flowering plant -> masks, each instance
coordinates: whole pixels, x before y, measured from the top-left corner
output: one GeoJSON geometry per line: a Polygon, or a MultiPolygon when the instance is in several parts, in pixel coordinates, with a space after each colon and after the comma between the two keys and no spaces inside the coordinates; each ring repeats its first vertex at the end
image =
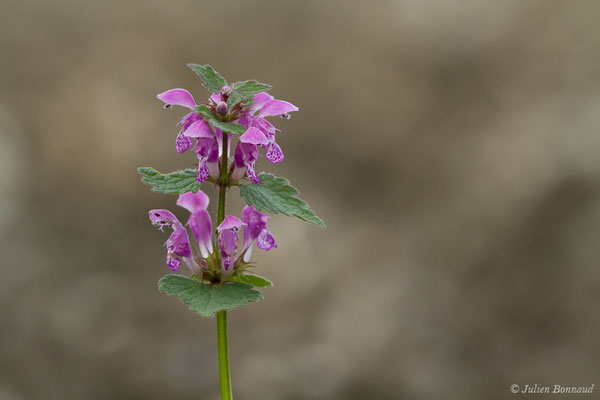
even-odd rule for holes
{"type": "Polygon", "coordinates": [[[166,265],[174,272],[185,266],[189,270],[190,276],[168,274],[159,280],[159,290],[181,299],[193,311],[204,317],[217,316],[218,350],[221,397],[225,400],[232,399],[231,391],[227,337],[227,311],[262,299],[262,294],[255,288],[273,285],[268,279],[250,272],[253,247],[268,251],[277,247],[274,237],[267,227],[270,217],[261,211],[296,217],[325,229],[323,221],[299,198],[297,190],[285,179],[266,173],[256,174],[256,163],[261,156],[261,149],[265,149],[264,158],[275,164],[283,161],[285,155],[275,139],[279,130],[265,118],[277,116],[287,119],[299,108],[288,102],[275,99],[266,92],[272,87],[252,80],[238,82],[228,85],[224,78],[208,65],[187,64],[202,80],[204,85],[211,93],[207,102],[198,104],[186,89],[172,89],[159,94],[157,98],[164,102],[164,107],[181,106],[189,109],[178,124],[181,128],[175,140],[175,149],[180,154],[192,149],[197,158],[198,169],[187,169],[165,174],[148,167],[138,168],[144,183],[151,185],[153,191],[180,195],[176,203],[190,212],[189,218],[184,226],[171,211],[163,209],[149,210],[150,222],[161,230],[167,228],[173,230],[165,244],[167,250],[166,265]],[[240,213],[241,218],[225,214],[227,191],[235,185],[247,204],[240,213]],[[209,198],[200,188],[202,182],[218,186],[219,190],[217,219],[214,224],[207,210],[209,198]],[[239,138],[232,152],[234,137],[239,138]]]}

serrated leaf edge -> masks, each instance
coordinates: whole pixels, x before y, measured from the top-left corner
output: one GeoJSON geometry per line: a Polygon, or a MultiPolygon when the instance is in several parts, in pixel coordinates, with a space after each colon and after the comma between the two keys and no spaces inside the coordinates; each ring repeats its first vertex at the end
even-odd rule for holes
{"type": "Polygon", "coordinates": [[[222,87],[227,85],[227,82],[224,77],[209,64],[202,65],[194,63],[188,63],[187,66],[201,78],[203,82],[203,86],[208,89],[212,93],[218,93],[222,87]],[[221,87],[212,87],[212,82],[208,82],[205,77],[200,74],[196,68],[200,68],[204,70],[203,73],[206,73],[206,69],[210,69],[211,73],[221,80],[222,80],[223,84],[221,87]]]}
{"type": "MultiPolygon", "coordinates": [[[[177,294],[172,294],[164,289],[164,280],[169,277],[185,278],[190,280],[197,284],[202,285],[211,286],[211,295],[205,306],[206,309],[212,299],[212,291],[213,287],[218,285],[204,284],[182,275],[172,274],[167,274],[160,279],[157,283],[159,290],[160,291],[170,297],[177,297],[182,303],[186,304],[191,311],[205,318],[212,318],[218,311],[212,313],[205,313],[192,309],[191,302],[184,301],[183,297],[177,294]]],[[[222,307],[219,311],[228,311],[245,305],[263,300],[264,298],[261,292],[255,289],[253,285],[247,283],[237,282],[230,283],[225,283],[225,285],[230,284],[247,286],[252,292],[258,293],[256,299],[252,299],[243,304],[229,307],[222,307]]]]}
{"type": "MultiPolygon", "coordinates": [[[[180,194],[190,192],[196,193],[200,188],[200,184],[195,178],[196,173],[193,169],[188,169],[170,172],[165,174],[157,170],[152,167],[138,167],[137,170],[138,174],[141,175],[140,181],[146,185],[151,186],[151,190],[158,193],[171,194],[180,194]],[[184,172],[193,175],[188,178],[184,179],[189,179],[194,178],[194,180],[186,185],[180,190],[175,191],[171,189],[163,190],[157,189],[158,185],[154,183],[149,181],[150,177],[148,177],[144,170],[150,170],[156,174],[154,175],[159,175],[163,177],[168,177],[173,174],[184,172]]],[[[170,185],[167,183],[160,183],[163,185],[170,185]]]]}
{"type": "MultiPolygon", "coordinates": [[[[261,176],[270,176],[278,183],[283,182],[282,186],[284,186],[290,190],[290,197],[299,202],[298,208],[302,208],[311,213],[315,221],[311,221],[302,216],[280,210],[274,210],[266,207],[262,207],[247,200],[247,196],[242,193],[248,193],[244,188],[255,184],[251,183],[240,186],[240,195],[248,205],[252,205],[259,211],[265,210],[274,214],[280,213],[289,217],[294,217],[306,222],[313,224],[323,229],[326,229],[326,225],[322,219],[318,217],[305,201],[298,197],[299,191],[294,186],[290,184],[288,179],[282,177],[278,177],[270,173],[263,172],[258,175],[260,181],[261,176]]],[[[251,195],[249,196],[251,199],[255,196],[251,195]]],[[[263,184],[261,180],[261,185],[263,184]]]]}

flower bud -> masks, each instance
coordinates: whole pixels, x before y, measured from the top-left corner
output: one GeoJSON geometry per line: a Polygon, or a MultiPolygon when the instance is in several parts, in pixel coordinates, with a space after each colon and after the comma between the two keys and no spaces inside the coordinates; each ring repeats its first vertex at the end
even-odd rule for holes
{"type": "Polygon", "coordinates": [[[228,104],[222,101],[218,103],[216,107],[216,112],[221,115],[226,115],[228,111],[228,104]]]}

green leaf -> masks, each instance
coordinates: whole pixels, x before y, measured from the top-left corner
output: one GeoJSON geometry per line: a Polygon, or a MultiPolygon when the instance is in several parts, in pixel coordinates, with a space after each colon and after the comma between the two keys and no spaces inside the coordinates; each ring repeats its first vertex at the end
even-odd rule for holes
{"type": "Polygon", "coordinates": [[[217,285],[204,284],[195,280],[183,276],[168,274],[158,281],[159,290],[170,296],[180,297],[181,301],[188,305],[190,309],[204,317],[211,317],[216,313],[223,310],[230,310],[248,303],[262,300],[262,294],[258,291],[253,289],[252,285],[244,283],[229,283],[217,285]]]}
{"type": "Polygon", "coordinates": [[[232,86],[232,90],[227,102],[230,107],[237,103],[252,97],[257,93],[264,92],[269,90],[273,87],[266,84],[260,83],[255,80],[249,80],[245,81],[235,82],[232,86]]]}
{"type": "Polygon", "coordinates": [[[325,229],[326,227],[323,221],[317,216],[314,213],[303,200],[297,197],[298,193],[297,189],[290,185],[288,179],[277,177],[269,173],[262,172],[258,177],[262,184],[245,184],[240,187],[240,193],[248,205],[253,205],[259,212],[263,209],[274,214],[281,213],[291,217],[296,217],[325,229]]]}
{"type": "Polygon", "coordinates": [[[247,283],[257,287],[273,286],[272,282],[266,278],[261,276],[247,273],[245,273],[238,276],[234,277],[234,281],[242,283],[247,283]]]}
{"type": "Polygon", "coordinates": [[[176,194],[182,194],[190,191],[195,193],[200,189],[200,184],[196,179],[196,171],[189,169],[174,172],[167,174],[163,174],[150,167],[138,167],[138,173],[142,176],[141,181],[146,184],[153,186],[152,190],[156,192],[176,194]]]}
{"type": "Polygon", "coordinates": [[[209,65],[200,65],[191,63],[187,64],[189,68],[193,70],[204,82],[204,86],[213,93],[218,93],[222,87],[227,85],[225,79],[209,65]]]}
{"type": "Polygon", "coordinates": [[[200,105],[195,108],[194,111],[195,112],[199,114],[207,120],[211,121],[209,120],[217,119],[206,105],[200,105]]]}
{"type": "Polygon", "coordinates": [[[206,105],[201,105],[196,107],[195,112],[203,116],[205,120],[215,128],[228,133],[237,134],[243,134],[246,129],[241,125],[233,123],[227,122],[223,122],[217,119],[206,105]]]}

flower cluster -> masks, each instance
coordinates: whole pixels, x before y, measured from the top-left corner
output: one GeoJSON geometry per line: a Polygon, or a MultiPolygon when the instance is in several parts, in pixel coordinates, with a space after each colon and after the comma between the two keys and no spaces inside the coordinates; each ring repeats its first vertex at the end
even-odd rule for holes
{"type": "Polygon", "coordinates": [[[189,192],[180,195],[176,204],[190,211],[190,216],[186,224],[195,239],[196,247],[190,241],[187,229],[170,211],[163,209],[149,210],[149,217],[153,225],[161,230],[165,227],[172,228],[173,232],[166,242],[167,254],[167,265],[172,271],[177,271],[181,265],[182,260],[193,274],[211,282],[217,282],[243,271],[248,267],[253,245],[256,242],[258,248],[266,250],[277,247],[272,234],[267,228],[267,222],[270,217],[259,212],[252,206],[246,206],[242,211],[240,219],[232,215],[227,215],[220,225],[216,228],[218,251],[214,251],[215,247],[212,236],[212,221],[207,209],[209,202],[208,196],[202,190],[195,193],[189,192]],[[239,246],[240,238],[238,233],[242,229],[242,247],[239,246]]]}
{"type": "MultiPolygon", "coordinates": [[[[180,129],[175,142],[176,151],[181,154],[193,148],[198,161],[197,181],[202,182],[210,179],[224,190],[246,177],[252,183],[260,183],[255,170],[255,164],[261,154],[258,149],[266,148],[264,157],[272,163],[280,163],[285,157],[276,140],[277,130],[266,118],[274,115],[288,119],[290,112],[297,111],[297,107],[288,102],[275,99],[263,91],[258,91],[249,96],[239,96],[239,86],[233,85],[235,90],[226,85],[210,95],[207,103],[197,104],[191,94],[183,89],[172,89],[159,94],[157,98],[164,102],[166,108],[176,105],[186,107],[191,111],[179,121],[180,129]],[[233,152],[233,161],[229,164],[232,130],[241,134],[233,152]]],[[[247,206],[242,210],[241,219],[227,214],[217,228],[214,237],[212,220],[207,210],[209,198],[203,191],[189,192],[180,195],[176,204],[191,212],[185,227],[170,211],[162,209],[150,210],[149,215],[152,224],[160,229],[168,227],[174,230],[165,244],[167,251],[167,267],[176,272],[183,262],[195,276],[212,283],[223,282],[248,268],[254,242],[259,249],[268,250],[277,246],[273,237],[267,228],[269,217],[256,210],[253,206],[247,206]],[[191,243],[187,227],[191,232],[197,245],[191,243]],[[242,234],[242,245],[240,246],[240,230],[242,234]]]]}
{"type": "MultiPolygon", "coordinates": [[[[283,152],[276,141],[276,134],[279,130],[264,118],[272,116],[279,116],[283,118],[289,118],[289,113],[299,109],[289,102],[275,99],[264,91],[254,95],[251,101],[241,101],[229,107],[227,102],[231,94],[232,89],[228,86],[224,86],[219,93],[213,93],[205,105],[218,121],[234,123],[243,127],[244,133],[240,136],[234,151],[234,161],[229,172],[229,178],[233,181],[240,181],[245,175],[252,183],[259,183],[255,170],[255,163],[260,155],[259,148],[266,148],[265,158],[273,163],[280,163],[284,158],[283,152]]],[[[197,181],[204,182],[210,177],[217,180],[220,174],[219,164],[223,159],[222,149],[223,133],[220,129],[213,128],[205,118],[196,111],[198,106],[190,93],[183,89],[172,89],[156,96],[165,103],[165,107],[176,105],[188,108],[192,111],[185,115],[178,124],[182,127],[176,139],[176,151],[182,154],[193,147],[198,159],[197,181]]],[[[228,133],[228,144],[231,143],[232,134],[228,133]]]]}

